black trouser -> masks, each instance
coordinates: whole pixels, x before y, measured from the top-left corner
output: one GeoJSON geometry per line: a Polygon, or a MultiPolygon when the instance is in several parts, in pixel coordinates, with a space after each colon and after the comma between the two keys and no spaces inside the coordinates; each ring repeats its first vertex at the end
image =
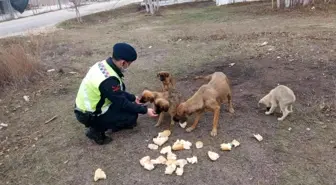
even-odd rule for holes
{"type": "Polygon", "coordinates": [[[77,120],[88,127],[94,128],[96,130],[100,132],[104,132],[111,128],[113,132],[115,132],[124,129],[130,129],[136,126],[137,124],[138,114],[136,113],[129,112],[116,109],[115,109],[111,106],[105,114],[96,117],[92,116],[90,120],[88,120],[87,116],[79,111],[75,111],[75,113],[77,120]],[[89,124],[84,124],[87,123],[89,124]]]}

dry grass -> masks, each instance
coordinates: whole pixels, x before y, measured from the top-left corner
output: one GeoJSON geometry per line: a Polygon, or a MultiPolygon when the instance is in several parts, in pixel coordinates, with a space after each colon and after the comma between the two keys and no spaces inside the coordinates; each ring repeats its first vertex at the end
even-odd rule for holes
{"type": "Polygon", "coordinates": [[[25,40],[16,38],[6,39],[2,42],[1,47],[5,49],[0,51],[0,66],[1,64],[0,73],[0,86],[4,87],[10,85],[19,86],[24,84],[28,84],[34,81],[35,78],[41,76],[42,65],[41,58],[41,52],[42,42],[38,37],[32,36],[27,40],[25,40]]]}

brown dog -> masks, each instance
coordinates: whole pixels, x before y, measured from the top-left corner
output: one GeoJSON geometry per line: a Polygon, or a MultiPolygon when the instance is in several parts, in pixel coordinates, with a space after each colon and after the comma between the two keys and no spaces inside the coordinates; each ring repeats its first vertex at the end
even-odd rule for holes
{"type": "Polygon", "coordinates": [[[157,78],[158,76],[163,85],[162,89],[163,91],[167,91],[171,88],[175,87],[175,81],[173,77],[169,72],[165,71],[161,71],[157,74],[157,78]]]}
{"type": "MultiPolygon", "coordinates": [[[[168,95],[169,107],[168,112],[171,117],[171,120],[169,129],[172,130],[173,127],[175,122],[173,118],[176,113],[178,105],[181,103],[182,99],[182,97],[180,93],[174,88],[170,88],[168,91],[168,95]]],[[[164,114],[160,114],[160,116],[157,124],[155,125],[158,126],[162,123],[164,116],[164,114]]],[[[166,110],[165,112],[167,112],[166,110]]]]}
{"type": "Polygon", "coordinates": [[[153,104],[154,105],[154,109],[159,116],[158,123],[157,121],[156,127],[160,126],[163,120],[164,116],[164,112],[168,112],[171,117],[170,130],[171,130],[175,122],[172,117],[176,114],[177,107],[181,102],[182,101],[182,97],[180,93],[174,88],[172,88],[167,91],[163,92],[158,92],[154,91],[144,90],[140,99],[140,103],[145,103],[149,102],[153,104]]]}
{"type": "Polygon", "coordinates": [[[232,94],[229,80],[225,74],[221,72],[216,72],[212,74],[204,77],[197,77],[194,79],[205,79],[209,81],[208,84],[202,85],[196,93],[190,98],[186,101],[182,103],[178,106],[177,111],[174,117],[174,121],[179,121],[186,120],[188,115],[196,113],[196,117],[192,126],[186,129],[187,133],[193,131],[196,127],[199,121],[201,116],[205,111],[209,111],[214,112],[213,126],[212,127],[211,136],[217,136],[217,130],[221,105],[225,102],[227,102],[229,106],[228,107],[228,111],[233,114],[234,110],[232,103],[232,94]]]}
{"type": "Polygon", "coordinates": [[[161,123],[163,119],[163,112],[167,112],[169,110],[168,91],[162,92],[152,91],[145,89],[147,90],[144,90],[139,101],[142,103],[146,103],[149,102],[153,104],[154,105],[154,109],[157,114],[159,114],[159,119],[156,125],[154,126],[159,126],[161,123]]]}

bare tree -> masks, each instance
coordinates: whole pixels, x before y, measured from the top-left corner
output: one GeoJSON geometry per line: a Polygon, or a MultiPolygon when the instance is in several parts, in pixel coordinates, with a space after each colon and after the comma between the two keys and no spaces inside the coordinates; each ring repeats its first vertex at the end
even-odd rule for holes
{"type": "Polygon", "coordinates": [[[153,0],[155,1],[154,6],[154,11],[157,12],[159,11],[160,3],[159,5],[160,0],[153,0]]]}
{"type": "Polygon", "coordinates": [[[76,17],[78,22],[81,23],[83,22],[78,8],[80,6],[81,2],[81,0],[70,0],[68,1],[74,4],[74,8],[76,12],[76,17]]]}
{"type": "Polygon", "coordinates": [[[153,15],[159,11],[160,3],[159,5],[160,0],[144,0],[145,6],[146,8],[146,12],[151,14],[153,15]]]}
{"type": "Polygon", "coordinates": [[[144,0],[146,10],[147,14],[150,10],[148,0],[144,0]]]}

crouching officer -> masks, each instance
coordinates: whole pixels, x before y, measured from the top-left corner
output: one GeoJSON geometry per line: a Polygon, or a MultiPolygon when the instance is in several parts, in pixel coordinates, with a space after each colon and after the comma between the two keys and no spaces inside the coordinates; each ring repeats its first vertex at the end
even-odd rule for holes
{"type": "Polygon", "coordinates": [[[112,141],[112,139],[104,134],[109,128],[114,132],[124,129],[131,129],[137,125],[138,114],[147,114],[151,117],[156,117],[157,115],[154,110],[145,106],[140,103],[138,98],[132,94],[126,92],[126,88],[123,82],[123,73],[137,58],[137,54],[134,48],[130,45],[126,43],[118,43],[113,46],[113,55],[104,61],[98,62],[92,66],[82,81],[76,98],[75,109],[75,115],[78,121],[88,127],[86,134],[87,137],[93,140],[98,144],[106,144],[112,141]]]}

